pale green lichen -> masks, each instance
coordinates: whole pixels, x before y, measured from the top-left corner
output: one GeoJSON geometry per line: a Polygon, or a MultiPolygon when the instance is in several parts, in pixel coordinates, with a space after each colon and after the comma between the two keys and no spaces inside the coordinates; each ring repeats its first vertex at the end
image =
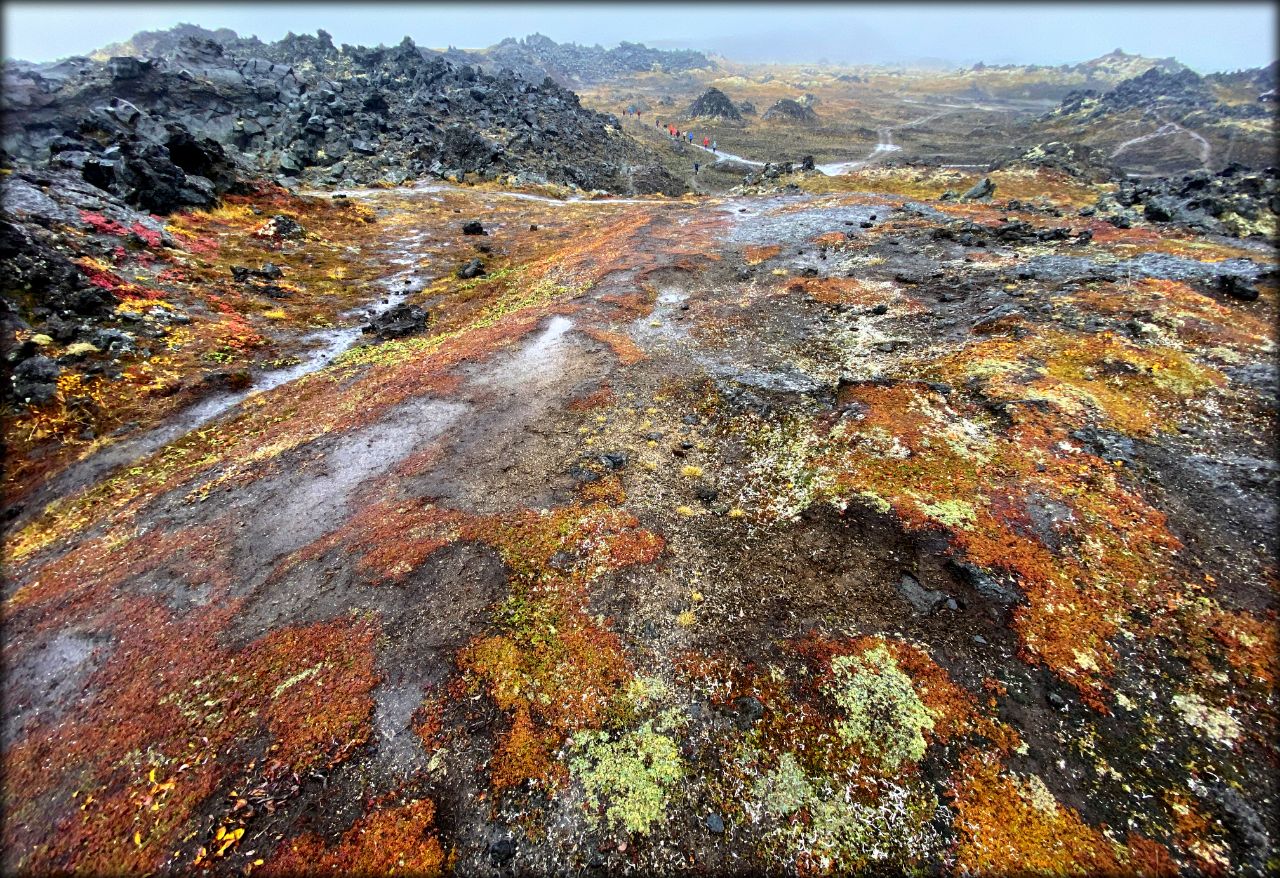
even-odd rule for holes
{"type": "Polygon", "coordinates": [[[957,499],[948,499],[935,502],[919,502],[919,508],[922,513],[927,516],[951,529],[967,530],[972,528],[976,522],[976,511],[973,505],[965,501],[957,499]]]}
{"type": "Polygon", "coordinates": [[[902,763],[919,761],[926,749],[925,732],[934,729],[933,718],[915,691],[910,677],[902,671],[885,646],[879,644],[859,656],[841,656],[832,661],[834,683],[827,691],[847,715],[836,724],[837,733],[844,742],[858,745],[864,754],[879,760],[885,770],[892,772],[902,763]]]}
{"type": "Polygon", "coordinates": [[[684,764],[672,737],[655,730],[653,722],[647,721],[637,729],[625,733],[615,740],[604,732],[590,731],[577,734],[572,742],[579,755],[570,762],[571,771],[583,786],[589,804],[595,811],[603,806],[609,827],[623,826],[629,832],[647,835],[666,812],[671,787],[684,773],[684,764]]]}
{"type": "Polygon", "coordinates": [[[920,784],[902,785],[880,781],[878,792],[868,799],[865,787],[807,773],[792,753],[782,754],[777,767],[759,778],[753,786],[751,812],[767,814],[777,821],[766,837],[780,845],[790,859],[805,859],[809,868],[816,867],[821,871],[861,871],[874,863],[889,864],[908,869],[934,858],[941,849],[941,839],[931,822],[939,808],[936,798],[920,784]],[[795,819],[801,812],[808,819],[795,819]]]}

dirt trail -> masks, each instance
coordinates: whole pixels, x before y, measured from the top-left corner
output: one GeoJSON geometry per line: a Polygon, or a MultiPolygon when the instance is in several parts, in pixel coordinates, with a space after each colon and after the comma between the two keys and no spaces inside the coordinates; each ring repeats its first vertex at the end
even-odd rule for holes
{"type": "Polygon", "coordinates": [[[1132,138],[1119,144],[1110,154],[1110,158],[1115,158],[1135,146],[1157,139],[1174,136],[1181,134],[1189,137],[1197,143],[1199,153],[1198,158],[1202,166],[1208,168],[1212,153],[1212,147],[1206,139],[1197,133],[1174,122],[1170,122],[1160,119],[1161,125],[1154,131],[1147,134],[1132,138]]]}

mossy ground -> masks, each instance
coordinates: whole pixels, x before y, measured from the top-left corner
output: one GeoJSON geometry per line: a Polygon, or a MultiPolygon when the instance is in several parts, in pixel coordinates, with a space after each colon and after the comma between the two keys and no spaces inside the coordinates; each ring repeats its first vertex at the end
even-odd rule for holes
{"type": "MultiPolygon", "coordinates": [[[[6,592],[5,868],[33,872],[486,871],[505,839],[518,870],[845,872],[872,869],[989,873],[1210,873],[1267,860],[1238,830],[1241,799],[1272,837],[1276,572],[1266,451],[1274,441],[1275,385],[1254,378],[1275,353],[1275,288],[1244,304],[1186,280],[1017,275],[1027,258],[1060,252],[1107,264],[1132,253],[1172,252],[1206,263],[1256,251],[1143,226],[1078,241],[968,249],[929,234],[951,219],[1061,224],[1085,195],[1052,173],[1018,177],[1020,206],[903,205],[938,195],[924,171],[864,176],[852,192],[609,203],[516,197],[493,187],[374,191],[342,205],[269,191],[169,223],[178,247],[160,255],[190,279],[151,285],[192,313],[190,349],[162,366],[187,383],[209,368],[202,355],[221,349],[245,367],[299,348],[299,335],[375,295],[407,258],[418,278],[409,298],[434,314],[425,335],[357,347],[322,370],[261,394],[144,459],[31,511],[5,539],[11,583],[6,592]],[[229,288],[227,267],[248,252],[283,264],[293,298],[267,304],[229,288]],[[311,236],[296,245],[254,250],[255,208],[298,216],[311,236]],[[903,574],[944,597],[926,612],[903,596],[903,574]],[[463,282],[454,269],[478,254],[487,276],[463,282]],[[460,235],[473,217],[491,234],[460,235]]],[[[37,420],[69,404],[72,388],[49,408],[20,418],[12,491],[30,490],[82,448],[35,466],[37,420]]],[[[100,400],[102,422],[161,423],[179,407],[136,388],[100,400]]]]}

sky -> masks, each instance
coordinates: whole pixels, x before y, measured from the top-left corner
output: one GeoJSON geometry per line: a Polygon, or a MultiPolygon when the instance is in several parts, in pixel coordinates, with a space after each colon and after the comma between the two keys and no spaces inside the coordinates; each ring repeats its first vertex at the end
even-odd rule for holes
{"type": "Polygon", "coordinates": [[[557,41],[613,46],[622,39],[666,48],[685,47],[717,52],[733,60],[754,61],[906,64],[926,60],[953,62],[1072,64],[1118,49],[1153,57],[1172,56],[1202,73],[1262,66],[1276,60],[1276,4],[1269,2],[1233,3],[825,3],[821,4],[725,3],[311,3],[7,2],[3,4],[4,57],[43,61],[86,53],[139,31],[166,28],[182,21],[275,41],[287,32],[312,33],[320,27],[330,32],[337,44],[396,44],[407,34],[420,46],[476,48],[539,31],[557,41]]]}

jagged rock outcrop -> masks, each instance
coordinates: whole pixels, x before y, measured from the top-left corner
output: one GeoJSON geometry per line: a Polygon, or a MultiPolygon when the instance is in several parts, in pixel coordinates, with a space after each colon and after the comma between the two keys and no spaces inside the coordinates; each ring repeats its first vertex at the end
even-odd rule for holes
{"type": "Polygon", "coordinates": [[[1232,164],[1216,173],[1203,170],[1176,177],[1122,181],[1115,194],[1101,199],[1096,209],[1103,215],[1112,214],[1132,220],[1140,214],[1147,221],[1183,225],[1198,231],[1244,237],[1274,237],[1280,215],[1280,172],[1275,167],[1254,172],[1238,164],[1232,164]]]}
{"type": "Polygon", "coordinates": [[[49,65],[6,64],[3,149],[20,163],[35,166],[51,160],[77,168],[90,182],[117,193],[155,191],[157,196],[138,195],[130,202],[157,212],[180,205],[205,203],[226,189],[236,174],[256,173],[323,184],[356,185],[429,176],[494,178],[507,177],[625,193],[658,191],[675,195],[686,188],[662,169],[657,154],[622,135],[617,119],[582,108],[577,96],[549,79],[533,84],[508,71],[492,75],[421,50],[409,38],[393,48],[336,47],[323,30],[315,36],[290,35],[271,45],[254,40],[181,38],[176,45],[154,36],[142,42],[160,49],[159,56],[143,59],[121,56],[103,62],[81,57],[49,65]]]}
{"type": "Polygon", "coordinates": [[[713,87],[707,90],[690,105],[687,111],[687,116],[694,118],[709,118],[739,121],[743,118],[738,108],[725,93],[713,87]]]}

